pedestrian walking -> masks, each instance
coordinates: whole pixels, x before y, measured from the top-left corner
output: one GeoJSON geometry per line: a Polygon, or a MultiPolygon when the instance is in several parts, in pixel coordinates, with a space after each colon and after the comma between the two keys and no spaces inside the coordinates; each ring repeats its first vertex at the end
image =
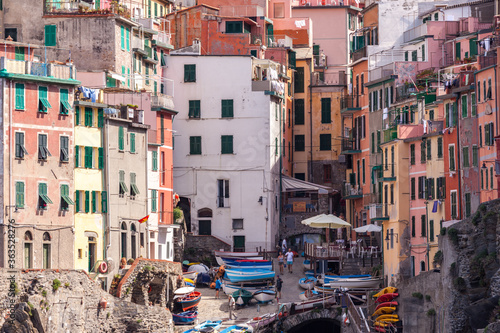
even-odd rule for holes
{"type": "Polygon", "coordinates": [[[216,294],[215,297],[217,299],[219,299],[219,292],[222,286],[222,285],[221,281],[220,276],[217,276],[216,282],[215,285],[216,294]]]}
{"type": "Polygon", "coordinates": [[[287,244],[286,239],[283,239],[282,244],[282,251],[284,254],[287,248],[287,244]]]}
{"type": "Polygon", "coordinates": [[[234,299],[231,294],[228,296],[229,304],[229,320],[237,319],[237,317],[235,313],[233,316],[233,312],[235,309],[235,304],[236,304],[234,299]]]}
{"type": "Polygon", "coordinates": [[[278,260],[279,264],[280,274],[284,274],[283,270],[284,266],[284,257],[282,252],[280,251],[278,256],[278,260]]]}
{"type": "Polygon", "coordinates": [[[281,291],[283,283],[283,280],[279,277],[281,276],[277,275],[276,286],[276,287],[278,294],[278,299],[281,298],[281,291]]]}
{"type": "Polygon", "coordinates": [[[289,248],[287,253],[285,255],[287,261],[288,269],[289,273],[293,273],[293,262],[294,254],[291,250],[291,248],[289,248]]]}

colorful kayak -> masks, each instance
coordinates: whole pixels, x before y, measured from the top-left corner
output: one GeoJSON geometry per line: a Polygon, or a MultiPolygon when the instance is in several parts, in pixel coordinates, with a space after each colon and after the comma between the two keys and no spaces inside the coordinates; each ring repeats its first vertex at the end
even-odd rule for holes
{"type": "Polygon", "coordinates": [[[394,299],[400,295],[397,293],[387,293],[380,296],[376,299],[375,303],[380,303],[389,302],[393,300],[394,299]]]}
{"type": "Polygon", "coordinates": [[[201,300],[201,293],[196,291],[191,292],[191,293],[175,299],[175,302],[181,307],[183,311],[186,311],[197,306],[201,300]]]}
{"type": "Polygon", "coordinates": [[[396,314],[385,314],[380,316],[379,316],[374,320],[376,321],[383,322],[387,321],[388,322],[392,322],[399,321],[399,316],[396,314]]]}
{"type": "Polygon", "coordinates": [[[385,314],[392,314],[395,310],[396,312],[396,307],[381,307],[372,314],[372,317],[376,317],[385,314]]]}
{"type": "Polygon", "coordinates": [[[245,270],[231,269],[227,269],[225,272],[225,276],[232,282],[258,281],[259,280],[273,279],[275,277],[275,273],[276,272],[262,269],[245,270]]]}
{"type": "Polygon", "coordinates": [[[189,324],[193,323],[196,319],[198,315],[198,311],[185,311],[187,312],[177,313],[179,314],[172,313],[173,320],[175,324],[189,324]]]}
{"type": "Polygon", "coordinates": [[[236,304],[242,306],[248,304],[248,303],[253,296],[252,293],[251,293],[244,289],[239,289],[232,294],[232,296],[234,299],[236,304]]]}
{"type": "Polygon", "coordinates": [[[396,293],[398,289],[394,287],[390,287],[390,286],[381,290],[377,293],[373,295],[373,298],[376,298],[388,293],[396,293]]]}
{"type": "Polygon", "coordinates": [[[253,297],[258,301],[261,303],[266,303],[271,301],[275,299],[276,297],[276,291],[268,289],[263,289],[253,293],[253,297]]]}
{"type": "Polygon", "coordinates": [[[309,290],[313,289],[317,281],[317,279],[313,277],[309,278],[303,278],[299,279],[299,286],[303,289],[309,290]]]}
{"type": "Polygon", "coordinates": [[[392,301],[394,302],[385,302],[378,305],[375,310],[377,310],[382,307],[385,307],[398,306],[398,302],[396,301],[392,301]]]}

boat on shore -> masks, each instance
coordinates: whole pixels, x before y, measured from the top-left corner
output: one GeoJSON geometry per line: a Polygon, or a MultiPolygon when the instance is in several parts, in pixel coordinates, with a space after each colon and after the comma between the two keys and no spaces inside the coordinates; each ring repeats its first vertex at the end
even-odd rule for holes
{"type": "Polygon", "coordinates": [[[253,332],[253,329],[250,327],[246,325],[232,325],[219,332],[220,333],[238,333],[253,332]]]}
{"type": "Polygon", "coordinates": [[[332,295],[324,297],[320,298],[317,298],[310,300],[300,302],[296,302],[292,303],[292,307],[294,308],[295,313],[299,313],[304,312],[315,309],[316,308],[322,308],[325,306],[336,304],[336,302],[335,295],[332,295]]]}
{"type": "Polygon", "coordinates": [[[309,278],[303,278],[299,279],[299,286],[303,289],[309,290],[313,289],[317,281],[317,279],[313,277],[309,278]]]}
{"type": "Polygon", "coordinates": [[[321,297],[321,294],[314,290],[310,290],[312,291],[306,291],[299,294],[299,299],[304,301],[309,300],[315,298],[321,297]],[[306,294],[308,293],[310,293],[308,297],[306,294]]]}
{"type": "Polygon", "coordinates": [[[257,252],[234,252],[218,251],[214,251],[215,256],[222,257],[254,257],[259,256],[259,253],[257,252]]]}
{"type": "Polygon", "coordinates": [[[183,278],[186,279],[186,278],[191,280],[196,281],[198,273],[199,272],[193,271],[189,272],[184,272],[183,274],[183,278]]]}
{"type": "Polygon", "coordinates": [[[197,319],[198,313],[197,311],[184,311],[186,312],[176,313],[172,313],[172,317],[175,325],[187,325],[191,324],[197,319]]]}
{"type": "Polygon", "coordinates": [[[274,290],[274,285],[270,285],[270,284],[266,282],[254,283],[232,283],[228,280],[224,280],[222,284],[222,288],[224,292],[228,295],[231,294],[240,289],[245,289],[253,294],[258,291],[264,289],[269,289],[274,290]]]}
{"type": "Polygon", "coordinates": [[[225,260],[238,260],[242,259],[255,260],[263,260],[263,256],[250,256],[246,257],[238,256],[240,257],[234,256],[225,256],[221,257],[217,256],[215,257],[218,264],[218,265],[222,266],[225,265],[224,259],[225,260]]]}
{"type": "Polygon", "coordinates": [[[345,279],[339,279],[331,280],[323,285],[326,287],[337,288],[343,287],[341,288],[375,288],[379,286],[383,282],[383,278],[347,278],[345,279]]]}
{"type": "Polygon", "coordinates": [[[258,281],[261,280],[272,279],[275,277],[275,273],[276,272],[262,269],[244,270],[246,269],[226,269],[225,272],[226,277],[232,282],[258,281]]]}
{"type": "Polygon", "coordinates": [[[196,291],[194,291],[188,294],[184,295],[183,295],[177,298],[175,298],[175,303],[183,310],[181,311],[186,311],[197,306],[200,303],[201,299],[201,293],[196,291]]]}
{"type": "Polygon", "coordinates": [[[266,303],[271,301],[275,299],[276,297],[276,291],[269,289],[262,289],[253,293],[253,297],[259,302],[262,303],[266,303]]]}
{"type": "Polygon", "coordinates": [[[248,321],[247,322],[246,324],[251,327],[255,330],[265,327],[271,324],[275,321],[277,317],[276,313],[269,313],[262,316],[256,317],[255,317],[248,321]]]}
{"type": "Polygon", "coordinates": [[[232,294],[232,296],[234,299],[236,304],[240,306],[246,305],[250,301],[253,296],[253,294],[248,291],[244,289],[239,289],[232,294]]]}
{"type": "Polygon", "coordinates": [[[256,260],[238,259],[234,260],[230,259],[222,259],[224,263],[224,265],[231,268],[244,269],[261,269],[272,270],[272,261],[264,260],[256,260]]]}

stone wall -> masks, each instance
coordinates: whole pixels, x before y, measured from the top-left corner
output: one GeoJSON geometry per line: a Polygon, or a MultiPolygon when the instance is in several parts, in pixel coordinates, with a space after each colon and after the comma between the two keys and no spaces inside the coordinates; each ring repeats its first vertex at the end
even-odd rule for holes
{"type": "MultiPolygon", "coordinates": [[[[186,235],[186,239],[184,255],[184,260],[187,260],[191,262],[202,262],[208,265],[215,264],[214,250],[232,251],[231,245],[213,236],[195,235],[189,233],[186,235]]],[[[249,249],[246,251],[252,251],[255,249],[249,249]]]]}
{"type": "Polygon", "coordinates": [[[0,311],[0,322],[1,332],[36,332],[40,333],[49,332],[139,332],[162,332],[173,330],[171,323],[172,316],[165,307],[149,307],[131,303],[117,298],[102,290],[98,283],[90,279],[84,271],[36,270],[25,271],[17,270],[13,273],[4,269],[0,269],[0,300],[2,301],[0,311]],[[12,273],[15,277],[17,294],[13,299],[16,304],[15,320],[13,324],[5,320],[9,311],[6,307],[12,299],[8,296],[9,288],[9,282],[8,278],[12,273]],[[56,279],[61,282],[59,287],[54,291],[53,284],[56,279]],[[99,305],[101,298],[108,302],[105,308],[99,305]]]}

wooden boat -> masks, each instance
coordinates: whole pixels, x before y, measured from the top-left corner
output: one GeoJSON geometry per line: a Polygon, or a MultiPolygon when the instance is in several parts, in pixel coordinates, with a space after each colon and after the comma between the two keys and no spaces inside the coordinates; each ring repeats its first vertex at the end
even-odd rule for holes
{"type": "Polygon", "coordinates": [[[237,282],[254,281],[270,279],[274,278],[276,272],[262,269],[245,270],[235,269],[226,269],[225,276],[232,282],[237,282]]]}
{"type": "Polygon", "coordinates": [[[261,303],[266,303],[271,301],[275,299],[276,297],[276,291],[268,289],[262,289],[253,293],[253,297],[258,301],[261,303]]]}
{"type": "Polygon", "coordinates": [[[232,325],[221,331],[218,333],[238,333],[251,332],[254,330],[250,327],[245,325],[232,325]]]}
{"type": "Polygon", "coordinates": [[[312,290],[308,292],[311,293],[309,297],[307,296],[306,295],[306,294],[308,291],[303,292],[299,294],[299,299],[304,301],[319,297],[323,296],[315,290],[312,290]]]}
{"type": "Polygon", "coordinates": [[[190,280],[196,281],[196,277],[197,279],[198,272],[193,271],[191,272],[184,272],[183,274],[183,278],[192,279],[190,280]]]}
{"type": "Polygon", "coordinates": [[[303,289],[309,290],[313,289],[317,281],[317,279],[313,277],[311,278],[303,278],[299,279],[299,286],[303,289]]]}
{"type": "Polygon", "coordinates": [[[396,293],[398,289],[394,287],[390,287],[390,286],[381,290],[377,293],[373,295],[373,298],[377,298],[384,294],[391,293],[396,293]]]}
{"type": "Polygon", "coordinates": [[[339,288],[341,287],[346,288],[375,288],[383,282],[383,278],[373,278],[369,279],[365,278],[345,278],[347,279],[341,279],[331,280],[323,285],[326,287],[339,288]]]}
{"type": "Polygon", "coordinates": [[[222,259],[224,263],[224,265],[231,268],[248,269],[263,269],[272,270],[272,261],[264,260],[249,260],[245,259],[239,260],[240,259],[235,260],[229,259],[222,259]]]}
{"type": "Polygon", "coordinates": [[[387,314],[392,314],[395,310],[396,312],[396,307],[381,307],[372,314],[372,317],[376,317],[380,315],[387,314]]]}
{"type": "Polygon", "coordinates": [[[399,321],[399,316],[396,314],[382,314],[384,315],[378,316],[375,320],[375,321],[386,322],[384,321],[391,322],[399,321]]]}
{"type": "Polygon", "coordinates": [[[259,253],[257,252],[233,252],[219,251],[215,251],[214,250],[215,256],[222,257],[252,257],[259,256],[259,253]]]}
{"type": "Polygon", "coordinates": [[[376,299],[375,303],[380,303],[389,302],[393,300],[394,299],[400,295],[397,293],[387,293],[380,296],[376,299]]]}
{"type": "Polygon", "coordinates": [[[377,310],[382,307],[385,307],[398,306],[398,302],[394,301],[392,302],[385,302],[381,303],[377,306],[375,310],[377,310]]]}
{"type": "Polygon", "coordinates": [[[196,291],[194,291],[186,295],[184,295],[175,299],[175,302],[181,307],[183,311],[186,311],[197,306],[200,303],[201,299],[201,293],[196,291]]]}
{"type": "Polygon", "coordinates": [[[266,283],[243,283],[235,284],[228,282],[223,281],[225,282],[222,283],[222,288],[224,292],[228,295],[233,293],[238,290],[243,288],[253,294],[258,291],[264,289],[274,289],[274,286],[270,286],[266,283]]]}
{"type": "Polygon", "coordinates": [[[195,288],[193,287],[181,287],[183,288],[179,288],[174,291],[174,295],[176,295],[176,296],[189,294],[195,290],[195,288]]]}
{"type": "Polygon", "coordinates": [[[235,260],[242,259],[259,260],[263,260],[263,256],[252,256],[244,257],[238,256],[240,257],[234,256],[221,256],[223,257],[215,256],[217,263],[221,266],[225,265],[224,260],[235,260]]]}
{"type": "Polygon", "coordinates": [[[210,332],[210,330],[205,330],[211,328],[215,331],[221,327],[222,321],[222,320],[213,321],[209,320],[206,321],[196,326],[194,328],[201,332],[210,332]]]}
{"type": "Polygon", "coordinates": [[[277,317],[276,313],[269,313],[259,317],[255,317],[248,321],[247,322],[246,324],[256,330],[259,328],[265,327],[271,324],[275,321],[277,317]]]}
{"type": "Polygon", "coordinates": [[[335,295],[330,295],[328,296],[314,299],[301,302],[295,302],[293,303],[295,310],[296,313],[304,312],[317,308],[322,308],[324,303],[326,305],[331,304],[336,304],[335,295]]]}
{"type": "Polygon", "coordinates": [[[238,305],[242,306],[248,304],[248,303],[253,296],[252,293],[251,293],[244,289],[239,289],[232,294],[232,296],[235,300],[235,303],[238,305]]]}
{"type": "Polygon", "coordinates": [[[313,290],[319,293],[330,293],[328,294],[334,293],[336,288],[329,287],[325,286],[315,286],[313,290]]]}
{"type": "Polygon", "coordinates": [[[185,311],[187,312],[177,313],[178,314],[172,313],[173,320],[175,324],[192,324],[196,319],[198,315],[198,311],[185,311]]]}
{"type": "Polygon", "coordinates": [[[310,270],[310,267],[311,261],[307,259],[303,261],[303,265],[305,271],[310,270]]]}

